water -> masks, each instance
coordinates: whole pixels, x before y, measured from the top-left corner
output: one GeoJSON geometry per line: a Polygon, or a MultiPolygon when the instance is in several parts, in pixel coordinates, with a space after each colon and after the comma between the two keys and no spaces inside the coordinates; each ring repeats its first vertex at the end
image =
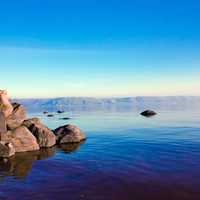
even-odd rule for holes
{"type": "Polygon", "coordinates": [[[119,200],[144,200],[148,199],[161,200],[200,200],[200,112],[196,111],[185,112],[175,111],[161,111],[157,116],[150,118],[145,118],[134,112],[122,112],[118,113],[106,112],[92,112],[70,113],[57,115],[53,118],[46,118],[41,114],[31,114],[38,116],[52,129],[64,124],[69,123],[76,124],[87,133],[87,140],[80,144],[64,145],[34,152],[18,154],[10,159],[0,161],[0,199],[3,200],[30,200],[28,199],[47,200],[55,199],[62,200],[119,200]],[[73,118],[68,121],[58,119],[65,116],[73,118]]]}

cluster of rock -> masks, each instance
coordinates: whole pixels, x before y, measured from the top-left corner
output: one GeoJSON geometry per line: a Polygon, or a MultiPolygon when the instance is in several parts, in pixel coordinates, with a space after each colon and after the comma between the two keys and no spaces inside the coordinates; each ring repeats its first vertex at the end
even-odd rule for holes
{"type": "Polygon", "coordinates": [[[12,113],[6,117],[0,112],[0,157],[9,157],[13,155],[18,152],[24,152],[38,150],[41,148],[51,147],[57,144],[69,143],[80,142],[86,138],[83,132],[77,127],[73,125],[66,125],[58,128],[52,131],[47,127],[37,118],[27,119],[26,115],[26,111],[24,107],[17,103],[12,103],[13,108],[12,113]]]}
{"type": "MultiPolygon", "coordinates": [[[[49,112],[47,111],[45,111],[42,113],[48,117],[54,117],[54,114],[49,114],[49,112]]],[[[66,111],[59,110],[58,109],[57,114],[61,114],[65,112],[66,111]]]]}

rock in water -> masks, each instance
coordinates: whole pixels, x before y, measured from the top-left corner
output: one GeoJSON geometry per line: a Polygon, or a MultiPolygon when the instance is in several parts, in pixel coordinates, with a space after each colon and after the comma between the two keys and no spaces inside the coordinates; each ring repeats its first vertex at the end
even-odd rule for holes
{"type": "Polygon", "coordinates": [[[13,145],[11,144],[13,143],[9,143],[1,141],[0,142],[0,157],[5,158],[13,156],[15,153],[15,149],[13,145]]]}
{"type": "Polygon", "coordinates": [[[54,115],[52,114],[48,114],[47,117],[54,117],[54,115]]]}
{"type": "Polygon", "coordinates": [[[64,125],[66,126],[62,126],[54,130],[54,132],[57,138],[57,142],[58,144],[71,143],[75,143],[80,142],[85,139],[86,139],[86,137],[84,133],[77,127],[73,125],[64,125]]]}
{"type": "Polygon", "coordinates": [[[13,104],[13,111],[11,115],[6,119],[7,126],[9,130],[15,129],[16,128],[20,126],[26,118],[26,112],[25,108],[21,105],[17,103],[13,103],[12,106],[13,104]]]}
{"type": "Polygon", "coordinates": [[[156,115],[157,113],[151,110],[147,110],[141,113],[140,114],[146,117],[150,117],[156,115]]]}
{"type": "Polygon", "coordinates": [[[38,118],[34,118],[32,119],[24,120],[23,125],[27,127],[36,138],[38,143],[40,147],[51,147],[55,145],[56,143],[56,138],[54,134],[50,129],[43,125],[39,119],[38,118]]]}
{"type": "Polygon", "coordinates": [[[63,120],[70,120],[72,118],[66,117],[64,117],[59,119],[63,120]]]}
{"type": "Polygon", "coordinates": [[[28,129],[24,126],[21,126],[11,131],[8,131],[6,135],[7,139],[6,138],[7,142],[13,143],[11,144],[14,146],[15,152],[23,152],[30,151],[39,150],[39,146],[36,139],[28,129]]]}
{"type": "MultiPolygon", "coordinates": [[[[11,104],[6,91],[0,90],[0,157],[6,158],[11,156],[18,152],[22,152],[33,151],[38,150],[42,147],[51,147],[55,145],[57,138],[57,143],[61,144],[68,143],[78,143],[86,138],[83,132],[77,127],[73,125],[66,125],[56,129],[54,134],[49,128],[42,124],[42,122],[37,118],[30,119],[26,119],[26,112],[25,108],[21,105],[17,103],[11,104]]],[[[44,114],[49,117],[53,117],[55,115],[51,114],[44,110],[44,114]]],[[[64,111],[58,109],[58,113],[63,113],[64,111]]],[[[68,120],[68,117],[64,117],[63,120],[68,120]]]]}
{"type": "Polygon", "coordinates": [[[64,111],[58,110],[57,113],[59,114],[64,113],[64,111]]]}

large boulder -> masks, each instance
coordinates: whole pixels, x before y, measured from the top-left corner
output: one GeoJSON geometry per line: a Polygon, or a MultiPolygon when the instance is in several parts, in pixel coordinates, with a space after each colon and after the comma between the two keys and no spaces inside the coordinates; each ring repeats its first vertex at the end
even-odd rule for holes
{"type": "Polygon", "coordinates": [[[0,157],[5,157],[5,158],[13,156],[15,153],[15,149],[13,145],[12,144],[12,143],[0,141],[0,157]]]}
{"type": "Polygon", "coordinates": [[[30,151],[39,150],[39,146],[36,139],[30,131],[24,126],[21,126],[11,131],[8,131],[6,135],[7,139],[4,140],[11,143],[12,143],[13,147],[14,145],[15,152],[23,152],[30,151]]]}
{"type": "Polygon", "coordinates": [[[9,116],[8,117],[6,120],[8,130],[12,130],[20,126],[26,118],[26,112],[25,108],[21,105],[17,103],[13,103],[12,106],[13,104],[13,111],[11,115],[9,116]]]}
{"type": "Polygon", "coordinates": [[[23,123],[23,125],[27,127],[32,133],[35,136],[40,147],[51,147],[55,145],[56,143],[56,138],[54,134],[50,129],[43,125],[39,119],[37,118],[33,118],[31,119],[25,120],[23,123]]]}
{"type": "Polygon", "coordinates": [[[81,141],[86,139],[86,137],[84,133],[77,127],[74,125],[72,125],[68,124],[70,125],[65,125],[58,128],[54,130],[55,135],[56,135],[58,145],[59,144],[70,143],[74,143],[81,142],[81,141]]]}
{"type": "Polygon", "coordinates": [[[151,110],[145,110],[144,112],[140,113],[142,116],[149,117],[156,115],[157,113],[151,110]]]}

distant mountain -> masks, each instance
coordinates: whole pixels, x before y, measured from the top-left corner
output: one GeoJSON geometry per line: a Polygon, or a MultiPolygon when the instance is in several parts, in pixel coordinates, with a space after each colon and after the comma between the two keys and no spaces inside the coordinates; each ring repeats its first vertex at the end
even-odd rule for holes
{"type": "Polygon", "coordinates": [[[187,109],[200,109],[200,97],[190,96],[186,96],[152,97],[144,97],[139,97],[115,98],[97,98],[75,97],[52,98],[46,99],[15,99],[12,101],[18,102],[22,104],[30,111],[40,112],[43,111],[55,111],[59,110],[72,111],[80,111],[105,110],[118,111],[152,109],[165,109],[169,110],[170,109],[174,110],[174,109],[178,110],[187,109]]]}

